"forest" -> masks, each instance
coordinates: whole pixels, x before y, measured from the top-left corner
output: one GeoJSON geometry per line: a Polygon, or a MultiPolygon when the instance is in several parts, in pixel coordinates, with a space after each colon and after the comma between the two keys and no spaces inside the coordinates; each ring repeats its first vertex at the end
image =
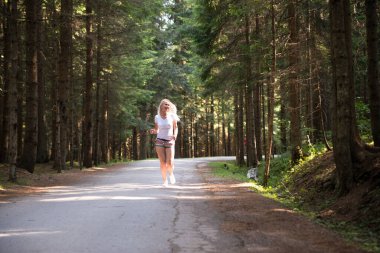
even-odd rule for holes
{"type": "Polygon", "coordinates": [[[325,150],[332,150],[336,167],[336,188],[341,195],[346,195],[360,178],[379,178],[380,145],[379,8],[377,0],[273,0],[269,1],[249,0],[61,0],[0,0],[0,35],[0,162],[9,164],[9,181],[17,180],[16,168],[21,168],[33,173],[36,163],[51,163],[53,168],[59,172],[72,168],[76,163],[81,167],[88,167],[116,160],[137,160],[155,157],[153,145],[154,136],[148,133],[161,98],[168,98],[177,106],[180,117],[176,156],[185,158],[209,156],[236,156],[236,165],[249,168],[265,163],[264,186],[270,176],[271,157],[288,152],[294,165],[308,155],[311,147],[321,147],[325,150]]]}

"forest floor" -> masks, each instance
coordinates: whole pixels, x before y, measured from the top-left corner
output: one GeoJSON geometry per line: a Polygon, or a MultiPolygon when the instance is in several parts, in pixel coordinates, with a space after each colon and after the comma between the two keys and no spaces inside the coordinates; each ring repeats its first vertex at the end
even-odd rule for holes
{"type": "MultiPolygon", "coordinates": [[[[379,186],[370,182],[377,182],[376,177],[367,179],[366,183],[358,184],[350,194],[342,198],[338,198],[333,192],[331,181],[335,170],[331,154],[327,154],[310,161],[308,165],[309,169],[295,173],[292,184],[284,184],[288,192],[303,203],[302,211],[308,210],[317,214],[320,223],[336,221],[335,225],[353,223],[360,224],[371,233],[378,235],[380,216],[380,195],[379,186]]],[[[253,194],[254,190],[247,184],[238,181],[234,179],[215,176],[211,168],[206,167],[199,170],[203,178],[208,184],[207,190],[218,196],[230,196],[234,201],[214,201],[215,208],[226,217],[221,227],[228,232],[238,234],[245,245],[252,245],[253,235],[258,229],[268,231],[277,229],[281,235],[281,226],[286,226],[295,233],[289,236],[300,234],[312,233],[313,228],[295,216],[290,216],[295,212],[288,208],[280,209],[285,213],[275,212],[265,220],[262,216],[263,210],[267,213],[275,201],[264,198],[257,194],[253,194]],[[287,223],[282,217],[291,217],[287,223]]],[[[5,165],[0,164],[0,203],[12,197],[23,196],[34,193],[48,192],[50,187],[80,183],[87,180],[96,173],[107,173],[126,165],[117,164],[80,170],[78,168],[67,170],[59,174],[50,168],[52,164],[38,165],[33,175],[21,169],[17,171],[18,184],[7,183],[8,171],[5,165]]],[[[328,252],[363,252],[351,243],[341,243],[341,237],[332,232],[330,241],[319,242],[316,235],[315,242],[322,244],[332,244],[328,252]]],[[[360,238],[354,241],[356,245],[367,244],[368,240],[360,238]]],[[[376,241],[374,246],[368,248],[375,252],[380,252],[376,241]]],[[[351,237],[357,236],[354,231],[351,237]]],[[[304,252],[315,252],[308,250],[304,252]]]]}

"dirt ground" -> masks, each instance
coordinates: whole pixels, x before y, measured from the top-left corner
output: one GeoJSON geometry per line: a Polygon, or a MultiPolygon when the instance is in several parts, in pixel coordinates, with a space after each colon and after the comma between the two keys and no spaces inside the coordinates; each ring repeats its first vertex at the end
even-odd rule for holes
{"type": "MultiPolygon", "coordinates": [[[[211,173],[211,169],[205,166],[199,168],[199,172],[208,184],[207,190],[211,194],[213,209],[218,211],[223,218],[220,227],[226,232],[239,239],[242,246],[240,252],[264,252],[268,253],[295,252],[308,252],[355,253],[366,252],[343,240],[336,234],[310,221],[306,218],[284,207],[280,204],[251,191],[246,184],[227,179],[214,177],[211,173]]],[[[0,190],[0,203],[6,201],[11,197],[22,196],[33,193],[40,193],[48,191],[50,187],[80,183],[89,179],[88,175],[96,173],[108,173],[126,165],[115,165],[108,168],[95,168],[83,170],[75,169],[59,174],[54,172],[30,174],[23,171],[18,172],[19,180],[27,181],[29,186],[16,185],[0,190]]],[[[6,174],[5,168],[0,168],[3,178],[6,174]]]]}
{"type": "Polygon", "coordinates": [[[244,252],[264,252],[268,253],[295,252],[308,252],[353,253],[366,252],[344,240],[337,234],[324,228],[320,225],[314,223],[305,217],[290,210],[273,200],[264,197],[250,190],[248,185],[243,183],[228,179],[214,177],[211,173],[211,168],[205,167],[200,169],[202,176],[209,186],[207,189],[212,193],[214,200],[215,207],[224,217],[221,226],[225,231],[232,234],[240,239],[244,245],[244,252]]]}

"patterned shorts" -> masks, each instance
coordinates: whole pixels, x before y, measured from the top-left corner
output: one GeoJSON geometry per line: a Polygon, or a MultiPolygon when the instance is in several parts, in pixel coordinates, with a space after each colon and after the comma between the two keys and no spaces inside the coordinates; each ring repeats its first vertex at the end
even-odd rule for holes
{"type": "Polygon", "coordinates": [[[164,139],[157,138],[155,142],[155,145],[156,147],[171,148],[173,145],[174,144],[173,141],[168,140],[164,139]]]}

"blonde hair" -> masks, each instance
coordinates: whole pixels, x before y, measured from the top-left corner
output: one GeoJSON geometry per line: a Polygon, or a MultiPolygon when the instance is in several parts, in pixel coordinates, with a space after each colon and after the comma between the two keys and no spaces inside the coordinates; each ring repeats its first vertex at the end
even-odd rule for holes
{"type": "Polygon", "coordinates": [[[168,103],[169,105],[169,112],[175,117],[176,121],[179,121],[179,118],[177,114],[177,109],[175,105],[168,99],[162,99],[157,109],[157,114],[160,115],[161,115],[161,108],[164,103],[168,103]]]}

